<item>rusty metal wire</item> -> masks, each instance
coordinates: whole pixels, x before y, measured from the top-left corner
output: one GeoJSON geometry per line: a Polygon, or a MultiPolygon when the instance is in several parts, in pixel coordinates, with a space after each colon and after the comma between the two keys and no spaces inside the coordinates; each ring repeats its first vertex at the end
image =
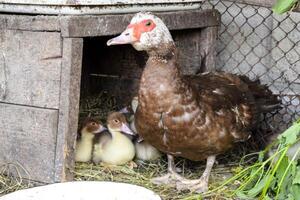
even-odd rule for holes
{"type": "Polygon", "coordinates": [[[216,69],[233,73],[244,74],[253,79],[259,78],[262,83],[268,85],[270,89],[282,99],[282,110],[264,117],[263,124],[270,126],[274,132],[279,132],[285,129],[294,121],[300,117],[300,13],[292,12],[280,16],[272,13],[271,8],[256,6],[221,0],[206,1],[202,6],[202,9],[213,8],[217,9],[221,14],[222,23],[219,32],[219,38],[217,48],[217,60],[216,69]]]}

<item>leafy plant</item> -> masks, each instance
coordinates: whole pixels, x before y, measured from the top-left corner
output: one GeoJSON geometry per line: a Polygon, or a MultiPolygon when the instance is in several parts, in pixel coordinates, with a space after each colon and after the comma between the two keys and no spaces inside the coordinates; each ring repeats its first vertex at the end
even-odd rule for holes
{"type": "Polygon", "coordinates": [[[277,1],[273,7],[272,8],[273,12],[277,14],[282,14],[291,10],[295,7],[296,7],[296,6],[298,2],[298,0],[277,0],[277,1]]]}
{"type": "Polygon", "coordinates": [[[300,118],[294,124],[281,134],[279,135],[277,139],[264,150],[258,153],[258,161],[247,167],[226,181],[221,185],[205,194],[208,196],[215,192],[222,191],[225,186],[232,185],[236,182],[239,183],[237,188],[231,190],[230,196],[233,197],[237,196],[240,199],[252,199],[269,200],[273,199],[284,200],[300,200],[300,164],[297,160],[300,154],[300,118]],[[275,152],[267,157],[269,151],[276,146],[277,148],[275,152]],[[287,153],[291,154],[293,148],[293,155],[288,156],[287,153]],[[266,160],[263,159],[267,156],[266,160]]]}

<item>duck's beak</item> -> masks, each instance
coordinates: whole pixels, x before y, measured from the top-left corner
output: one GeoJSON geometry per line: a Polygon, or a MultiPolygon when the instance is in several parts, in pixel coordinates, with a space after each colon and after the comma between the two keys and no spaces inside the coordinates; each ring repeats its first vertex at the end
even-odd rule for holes
{"type": "Polygon", "coordinates": [[[121,130],[123,132],[129,135],[133,135],[134,136],[137,134],[135,133],[129,128],[128,124],[124,123],[122,123],[121,130]]]}
{"type": "Polygon", "coordinates": [[[128,28],[118,36],[107,41],[107,46],[116,45],[126,44],[130,44],[138,40],[133,36],[133,28],[128,28]]]}

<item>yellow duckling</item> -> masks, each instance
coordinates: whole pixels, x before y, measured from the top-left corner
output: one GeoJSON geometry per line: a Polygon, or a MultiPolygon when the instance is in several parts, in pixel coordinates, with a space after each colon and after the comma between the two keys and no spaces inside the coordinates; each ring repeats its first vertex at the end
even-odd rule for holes
{"type": "Polygon", "coordinates": [[[75,161],[80,162],[86,162],[90,161],[92,156],[93,140],[96,134],[106,130],[106,128],[97,121],[91,118],[87,118],[83,123],[80,133],[81,133],[77,139],[75,153],[75,161]]]}
{"type": "MultiPolygon", "coordinates": [[[[157,159],[161,157],[161,153],[154,147],[145,141],[139,135],[136,141],[134,142],[136,154],[136,159],[144,161],[152,161],[157,159]]],[[[131,105],[132,112],[135,113],[138,107],[138,98],[136,95],[132,100],[131,105]]],[[[133,114],[130,119],[130,127],[134,132],[138,134],[135,125],[134,118],[134,114],[133,114]]]]}
{"type": "Polygon", "coordinates": [[[96,163],[102,162],[107,164],[116,165],[122,165],[130,161],[134,158],[135,154],[135,149],[133,144],[131,140],[127,136],[122,133],[125,133],[131,135],[135,135],[134,131],[131,131],[128,125],[125,117],[122,113],[118,112],[113,112],[108,116],[107,121],[107,126],[110,134],[105,133],[100,135],[96,142],[95,140],[93,155],[93,162],[96,163]]]}
{"type": "Polygon", "coordinates": [[[138,138],[135,142],[136,159],[144,161],[152,161],[157,159],[161,157],[161,153],[154,147],[142,139],[140,138],[138,138]]]}

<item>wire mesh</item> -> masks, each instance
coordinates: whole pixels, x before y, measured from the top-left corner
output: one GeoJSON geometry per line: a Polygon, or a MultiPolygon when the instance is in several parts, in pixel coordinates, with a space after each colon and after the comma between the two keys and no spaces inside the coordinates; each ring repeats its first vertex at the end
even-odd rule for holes
{"type": "Polygon", "coordinates": [[[221,14],[221,26],[219,32],[219,38],[217,48],[217,58],[216,69],[233,73],[242,74],[246,75],[252,79],[260,78],[261,83],[268,85],[270,89],[282,99],[282,109],[275,113],[265,116],[264,123],[270,125],[274,132],[279,132],[287,128],[295,120],[300,117],[300,22],[300,13],[292,12],[282,15],[273,14],[270,8],[250,5],[228,1],[218,0],[207,1],[202,5],[202,9],[213,8],[217,9],[221,14]]]}

